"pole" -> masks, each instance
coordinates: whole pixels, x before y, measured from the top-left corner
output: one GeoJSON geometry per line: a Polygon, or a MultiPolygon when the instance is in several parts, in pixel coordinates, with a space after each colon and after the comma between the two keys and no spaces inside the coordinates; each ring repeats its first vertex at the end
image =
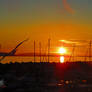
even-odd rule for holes
{"type": "Polygon", "coordinates": [[[86,62],[87,61],[88,49],[87,50],[85,54],[84,61],[86,62]]]}
{"type": "Polygon", "coordinates": [[[91,41],[90,39],[89,48],[89,61],[91,61],[91,41]]]}
{"type": "Polygon", "coordinates": [[[39,49],[40,59],[40,63],[41,61],[41,42],[39,42],[39,49]]]}
{"type": "Polygon", "coordinates": [[[74,54],[75,50],[75,45],[74,43],[73,55],[73,63],[75,59],[74,57],[76,56],[74,56],[75,52],[74,54]]]}
{"type": "Polygon", "coordinates": [[[0,45],[0,52],[1,50],[1,43],[0,45]]]}
{"type": "Polygon", "coordinates": [[[50,40],[52,39],[48,39],[48,63],[50,60],[50,40]]]}
{"type": "Polygon", "coordinates": [[[73,63],[74,61],[74,53],[75,49],[75,45],[74,43],[73,48],[71,55],[69,59],[69,63],[70,62],[72,57],[73,57],[73,63]]]}
{"type": "Polygon", "coordinates": [[[34,63],[36,59],[35,58],[35,40],[34,43],[34,63]]]}

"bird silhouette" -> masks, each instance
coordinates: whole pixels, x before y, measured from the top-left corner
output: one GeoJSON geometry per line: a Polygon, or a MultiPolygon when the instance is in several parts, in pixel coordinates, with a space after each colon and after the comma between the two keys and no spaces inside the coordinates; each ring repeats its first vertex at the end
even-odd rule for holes
{"type": "Polygon", "coordinates": [[[18,47],[25,42],[29,40],[27,39],[23,41],[18,44],[13,50],[8,53],[2,52],[0,52],[0,56],[2,56],[0,60],[0,62],[7,56],[14,56],[16,52],[18,47]]]}

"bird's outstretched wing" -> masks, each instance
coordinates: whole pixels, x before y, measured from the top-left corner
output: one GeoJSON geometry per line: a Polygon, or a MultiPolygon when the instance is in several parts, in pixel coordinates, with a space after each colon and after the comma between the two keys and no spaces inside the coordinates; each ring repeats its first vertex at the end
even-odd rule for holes
{"type": "Polygon", "coordinates": [[[15,54],[16,53],[16,49],[22,44],[26,41],[28,41],[28,39],[25,40],[21,42],[9,53],[8,52],[8,56],[11,56],[15,54]]]}
{"type": "Polygon", "coordinates": [[[26,41],[30,40],[28,39],[27,39],[23,41],[18,44],[14,49],[17,49],[20,45],[26,41]]]}
{"type": "Polygon", "coordinates": [[[10,52],[2,56],[2,59],[1,57],[0,62],[7,56],[12,56],[16,53],[16,49],[23,43],[29,39],[27,39],[21,42],[10,52]]]}

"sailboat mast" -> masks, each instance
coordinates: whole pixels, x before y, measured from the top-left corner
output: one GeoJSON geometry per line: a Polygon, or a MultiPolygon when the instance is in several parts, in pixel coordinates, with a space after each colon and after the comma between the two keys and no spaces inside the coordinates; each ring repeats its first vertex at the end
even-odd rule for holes
{"type": "Polygon", "coordinates": [[[73,48],[71,55],[69,59],[70,62],[71,60],[72,58],[74,63],[74,55],[75,49],[75,45],[74,43],[73,48]]]}
{"type": "Polygon", "coordinates": [[[89,48],[89,61],[91,61],[91,43],[92,43],[90,39],[89,48]]]}
{"type": "Polygon", "coordinates": [[[50,60],[50,43],[51,39],[49,37],[48,42],[48,63],[50,60]]]}
{"type": "Polygon", "coordinates": [[[35,40],[34,42],[34,63],[36,59],[36,58],[35,55],[36,57],[35,52],[35,40]]]}
{"type": "Polygon", "coordinates": [[[0,45],[0,51],[1,49],[1,43],[0,45]]]}
{"type": "Polygon", "coordinates": [[[41,42],[39,42],[39,49],[40,61],[41,63],[41,42]]]}

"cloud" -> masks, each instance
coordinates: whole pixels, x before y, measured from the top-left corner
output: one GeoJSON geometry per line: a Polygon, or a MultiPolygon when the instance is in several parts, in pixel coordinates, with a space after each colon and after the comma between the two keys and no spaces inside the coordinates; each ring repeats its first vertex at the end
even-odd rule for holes
{"type": "Polygon", "coordinates": [[[58,40],[60,41],[67,44],[71,44],[80,45],[84,45],[88,43],[90,41],[86,40],[79,40],[73,39],[75,40],[58,40]]]}
{"type": "Polygon", "coordinates": [[[68,0],[62,0],[63,2],[64,7],[68,12],[73,14],[74,12],[74,10],[72,9],[67,1],[68,0]]]}

